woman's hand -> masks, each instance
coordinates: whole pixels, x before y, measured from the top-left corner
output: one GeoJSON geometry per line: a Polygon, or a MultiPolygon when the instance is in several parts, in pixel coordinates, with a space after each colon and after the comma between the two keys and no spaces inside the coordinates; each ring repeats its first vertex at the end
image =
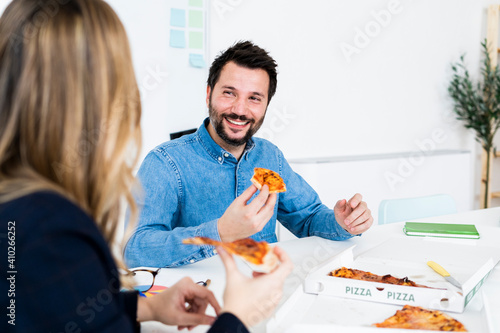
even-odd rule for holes
{"type": "Polygon", "coordinates": [[[198,325],[210,325],[215,321],[215,317],[204,314],[209,303],[214,309],[217,315],[220,311],[220,306],[211,291],[204,287],[195,283],[188,277],[182,279],[173,286],[154,296],[146,298],[139,296],[137,318],[138,322],[153,320],[161,322],[168,325],[177,325],[179,329],[187,328],[190,329],[198,325]],[[185,306],[187,302],[190,306],[185,306]]]}
{"type": "Polygon", "coordinates": [[[224,292],[224,305],[221,312],[230,312],[239,318],[245,326],[250,327],[270,316],[279,302],[282,296],[284,282],[286,278],[291,272],[294,267],[288,255],[281,249],[275,246],[273,250],[280,260],[281,264],[271,272],[267,274],[253,272],[253,278],[243,275],[238,269],[232,256],[226,252],[223,248],[217,246],[217,250],[224,264],[226,271],[226,288],[224,292]]]}

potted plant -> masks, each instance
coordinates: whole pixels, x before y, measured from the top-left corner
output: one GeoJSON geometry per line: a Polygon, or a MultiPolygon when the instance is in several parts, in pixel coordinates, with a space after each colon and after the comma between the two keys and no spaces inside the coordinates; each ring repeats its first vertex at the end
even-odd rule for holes
{"type": "Polygon", "coordinates": [[[500,125],[500,74],[497,66],[492,66],[491,59],[488,51],[487,40],[481,43],[484,55],[484,59],[481,70],[481,80],[474,84],[464,63],[464,55],[460,56],[460,61],[452,65],[453,77],[449,86],[448,90],[454,102],[454,111],[458,120],[464,121],[464,127],[475,130],[475,138],[481,145],[487,157],[486,166],[486,176],[483,180],[485,188],[484,197],[479,199],[483,201],[481,207],[487,208],[488,204],[490,169],[490,161],[494,148],[493,139],[500,125]]]}

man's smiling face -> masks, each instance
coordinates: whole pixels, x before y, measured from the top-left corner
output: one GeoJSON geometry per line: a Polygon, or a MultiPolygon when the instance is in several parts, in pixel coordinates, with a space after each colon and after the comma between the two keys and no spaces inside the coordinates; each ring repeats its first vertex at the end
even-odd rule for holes
{"type": "Polygon", "coordinates": [[[221,71],[219,79],[212,90],[208,86],[207,91],[207,102],[209,110],[210,123],[215,130],[216,137],[211,136],[222,148],[238,147],[243,145],[256,133],[263,123],[268,103],[268,97],[269,77],[266,71],[262,69],[252,69],[240,66],[233,62],[228,62],[221,71]]]}

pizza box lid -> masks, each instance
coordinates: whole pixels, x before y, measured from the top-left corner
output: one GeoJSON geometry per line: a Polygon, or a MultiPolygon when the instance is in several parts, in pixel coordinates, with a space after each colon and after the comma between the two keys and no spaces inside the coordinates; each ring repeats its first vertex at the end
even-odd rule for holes
{"type": "Polygon", "coordinates": [[[304,282],[304,291],[308,293],[341,297],[390,304],[421,306],[427,308],[461,313],[477,292],[499,259],[491,256],[495,249],[470,243],[464,248],[463,240],[434,238],[403,238],[398,237],[390,239],[362,254],[354,259],[352,247],[338,254],[329,261],[308,274],[304,282]],[[379,275],[390,274],[399,278],[407,277],[417,283],[432,288],[423,288],[407,286],[402,286],[328,276],[329,272],[343,266],[366,271],[379,275]],[[426,263],[431,260],[438,262],[450,272],[462,285],[462,291],[451,285],[442,277],[433,271],[426,263]]]}
{"type": "MultiPolygon", "coordinates": [[[[307,294],[300,289],[294,292],[276,312],[266,326],[267,332],[284,332],[288,333],[305,332],[313,332],[318,333],[325,332],[382,332],[386,328],[376,328],[372,324],[381,322],[395,314],[403,306],[397,305],[358,301],[354,299],[335,297],[324,295],[307,294]]],[[[470,332],[493,333],[498,331],[495,327],[496,315],[498,307],[492,299],[487,299],[486,290],[481,289],[471,302],[463,313],[447,313],[452,317],[462,323],[470,332]]],[[[407,332],[409,330],[389,329],[390,332],[407,332]]]]}

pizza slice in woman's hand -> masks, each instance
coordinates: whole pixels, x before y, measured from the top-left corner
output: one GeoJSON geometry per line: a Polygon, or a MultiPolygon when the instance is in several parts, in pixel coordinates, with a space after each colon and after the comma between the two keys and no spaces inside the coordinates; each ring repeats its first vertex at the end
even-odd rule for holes
{"type": "Polygon", "coordinates": [[[232,242],[222,242],[205,237],[193,237],[183,240],[183,244],[202,245],[222,246],[227,252],[237,255],[248,262],[254,271],[266,273],[271,272],[279,263],[279,259],[274,253],[271,246],[265,241],[258,242],[250,238],[243,239],[232,242]]]}

